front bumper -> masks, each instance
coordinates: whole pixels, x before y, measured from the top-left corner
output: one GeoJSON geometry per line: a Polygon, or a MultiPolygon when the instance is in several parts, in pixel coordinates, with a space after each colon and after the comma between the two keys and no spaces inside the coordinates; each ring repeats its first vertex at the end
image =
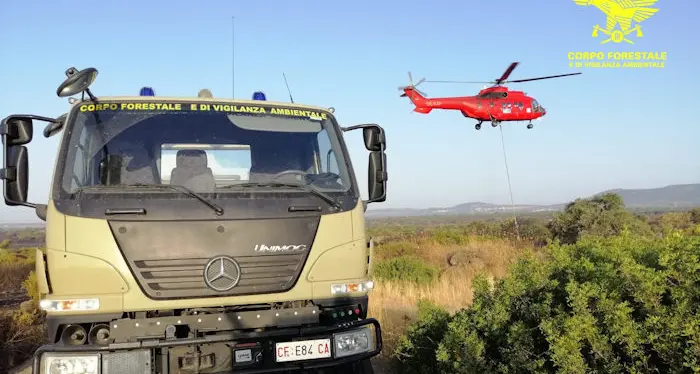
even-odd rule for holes
{"type": "MultiPolygon", "coordinates": [[[[259,332],[242,332],[236,331],[199,338],[134,342],[136,343],[120,343],[103,346],[95,345],[67,346],[50,344],[39,347],[33,355],[32,374],[42,374],[42,358],[46,353],[85,354],[101,353],[98,374],[131,374],[156,373],[154,366],[145,371],[142,366],[136,371],[124,371],[124,367],[120,367],[113,364],[101,366],[108,356],[130,351],[150,352],[149,364],[158,360],[154,352],[158,350],[166,351],[166,358],[161,360],[166,367],[160,366],[159,372],[163,374],[177,373],[179,369],[168,368],[167,350],[177,347],[210,345],[224,343],[243,345],[256,343],[260,354],[260,361],[242,366],[232,366],[222,371],[215,371],[221,374],[236,373],[246,374],[279,372],[291,370],[325,368],[352,363],[368,359],[380,353],[383,345],[380,325],[376,319],[369,318],[361,320],[344,322],[335,325],[286,328],[259,332]],[[284,362],[275,362],[275,343],[315,339],[331,339],[331,357],[300,361],[284,362]],[[369,325],[373,326],[374,347],[369,351],[342,357],[336,357],[337,349],[333,334],[349,332],[369,325]]],[[[206,373],[213,373],[209,368],[206,373]]]]}

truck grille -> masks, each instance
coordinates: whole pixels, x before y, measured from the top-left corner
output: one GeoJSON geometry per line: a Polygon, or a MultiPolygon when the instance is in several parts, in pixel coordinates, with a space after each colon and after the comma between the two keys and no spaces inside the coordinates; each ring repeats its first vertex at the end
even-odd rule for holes
{"type": "Polygon", "coordinates": [[[241,273],[239,282],[234,288],[228,291],[220,292],[210,289],[204,281],[204,269],[209,260],[205,258],[190,259],[147,260],[134,261],[136,276],[143,290],[151,298],[183,298],[217,296],[230,296],[252,294],[284,292],[290,289],[298,278],[307,253],[290,255],[248,256],[231,257],[239,263],[241,273]]]}
{"type": "Polygon", "coordinates": [[[146,296],[152,299],[173,299],[247,295],[286,292],[296,284],[312,247],[321,216],[283,218],[200,221],[110,221],[109,225],[116,242],[135,279],[146,296]],[[204,270],[211,260],[213,266],[208,268],[209,284],[205,283],[204,270]],[[225,276],[217,271],[219,266],[226,267],[225,276]]]}

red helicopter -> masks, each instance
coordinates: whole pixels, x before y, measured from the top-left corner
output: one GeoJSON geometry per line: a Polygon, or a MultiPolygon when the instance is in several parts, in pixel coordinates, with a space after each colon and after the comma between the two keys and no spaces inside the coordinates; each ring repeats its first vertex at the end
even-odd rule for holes
{"type": "Polygon", "coordinates": [[[506,80],[519,63],[513,61],[500,78],[491,82],[438,81],[427,81],[423,78],[413,85],[412,75],[408,71],[409,85],[398,88],[403,91],[402,97],[408,96],[415,106],[414,111],[425,114],[429,113],[434,109],[459,110],[465,117],[475,119],[479,122],[475,126],[476,130],[480,130],[483,121],[491,121],[492,127],[496,127],[503,121],[529,121],[527,128],[533,129],[532,120],[543,117],[546,113],[546,109],[532,97],[528,96],[522,91],[511,90],[501,84],[508,83],[516,83],[583,74],[579,72],[574,73],[515,80],[506,80]],[[432,98],[425,97],[428,96],[415,87],[424,82],[443,83],[485,83],[494,85],[483,89],[475,96],[432,98]]]}

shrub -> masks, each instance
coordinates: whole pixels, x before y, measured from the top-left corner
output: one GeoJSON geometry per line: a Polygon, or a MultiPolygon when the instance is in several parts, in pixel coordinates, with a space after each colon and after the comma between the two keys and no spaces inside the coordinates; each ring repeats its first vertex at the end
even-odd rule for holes
{"type": "Polygon", "coordinates": [[[437,374],[441,373],[440,366],[442,366],[436,359],[435,352],[447,329],[450,316],[445,310],[434,304],[428,301],[420,300],[418,303],[418,312],[417,321],[409,326],[404,334],[400,337],[395,350],[394,358],[394,362],[400,373],[413,374],[437,374]]]}
{"type": "Polygon", "coordinates": [[[432,232],[432,239],[438,243],[442,245],[446,245],[455,244],[459,245],[464,244],[468,242],[468,238],[465,232],[456,228],[441,227],[437,229],[432,232]]]}
{"type": "Polygon", "coordinates": [[[397,242],[390,242],[381,244],[376,247],[375,252],[378,259],[383,259],[396,257],[401,256],[412,256],[417,254],[420,250],[420,246],[416,243],[404,241],[399,241],[397,242]]]}
{"type": "Polygon", "coordinates": [[[373,276],[378,279],[393,281],[410,282],[423,285],[432,283],[439,277],[439,268],[427,264],[422,260],[406,255],[389,259],[377,261],[373,269],[373,276]]]}
{"type": "MultiPolygon", "coordinates": [[[[509,275],[492,289],[483,277],[474,280],[474,304],[450,318],[445,330],[438,324],[429,332],[415,333],[432,325],[429,319],[416,321],[405,335],[402,352],[410,352],[411,343],[418,346],[428,337],[440,339],[435,352],[435,364],[442,373],[475,373],[553,372],[570,373],[598,372],[648,373],[655,372],[700,372],[700,237],[684,237],[677,233],[662,239],[633,238],[624,229],[619,236],[601,239],[584,239],[574,245],[549,245],[546,260],[524,255],[510,270],[509,275]]],[[[424,367],[433,360],[430,354],[424,353],[403,357],[402,367],[424,367]]]]}
{"type": "Polygon", "coordinates": [[[37,305],[39,305],[40,298],[40,294],[38,289],[36,273],[32,270],[27,277],[22,281],[21,285],[27,296],[37,305]]]}
{"type": "MultiPolygon", "coordinates": [[[[518,218],[518,231],[522,239],[532,240],[537,246],[544,246],[552,237],[551,233],[544,222],[540,220],[528,217],[521,218],[518,218]]],[[[514,220],[507,220],[502,223],[503,231],[510,233],[510,237],[514,236],[514,220]]]]}

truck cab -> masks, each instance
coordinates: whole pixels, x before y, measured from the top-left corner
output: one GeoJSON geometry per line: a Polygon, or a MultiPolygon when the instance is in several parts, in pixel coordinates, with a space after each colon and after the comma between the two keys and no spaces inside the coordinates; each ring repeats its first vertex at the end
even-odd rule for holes
{"type": "Polygon", "coordinates": [[[222,99],[205,94],[190,98],[160,97],[145,88],[140,96],[95,97],[89,88],[97,76],[97,69],[69,69],[56,95],[70,98],[71,109],[59,118],[13,114],[2,121],[4,199],[7,205],[31,207],[46,224],[46,247],[37,251],[36,271],[42,308],[46,313],[49,341],[34,353],[33,373],[95,373],[255,373],[309,369],[371,373],[370,358],[382,350],[381,327],[375,319],[367,317],[368,296],[374,285],[369,275],[372,243],[366,236],[364,213],[368,203],[385,201],[387,180],[384,130],[375,124],[340,127],[331,108],[263,100],[222,99]],[[46,122],[44,136],[61,135],[47,204],[27,202],[28,148],[36,122],[46,122]],[[342,133],[361,129],[369,158],[369,199],[363,201],[342,133]]]}

